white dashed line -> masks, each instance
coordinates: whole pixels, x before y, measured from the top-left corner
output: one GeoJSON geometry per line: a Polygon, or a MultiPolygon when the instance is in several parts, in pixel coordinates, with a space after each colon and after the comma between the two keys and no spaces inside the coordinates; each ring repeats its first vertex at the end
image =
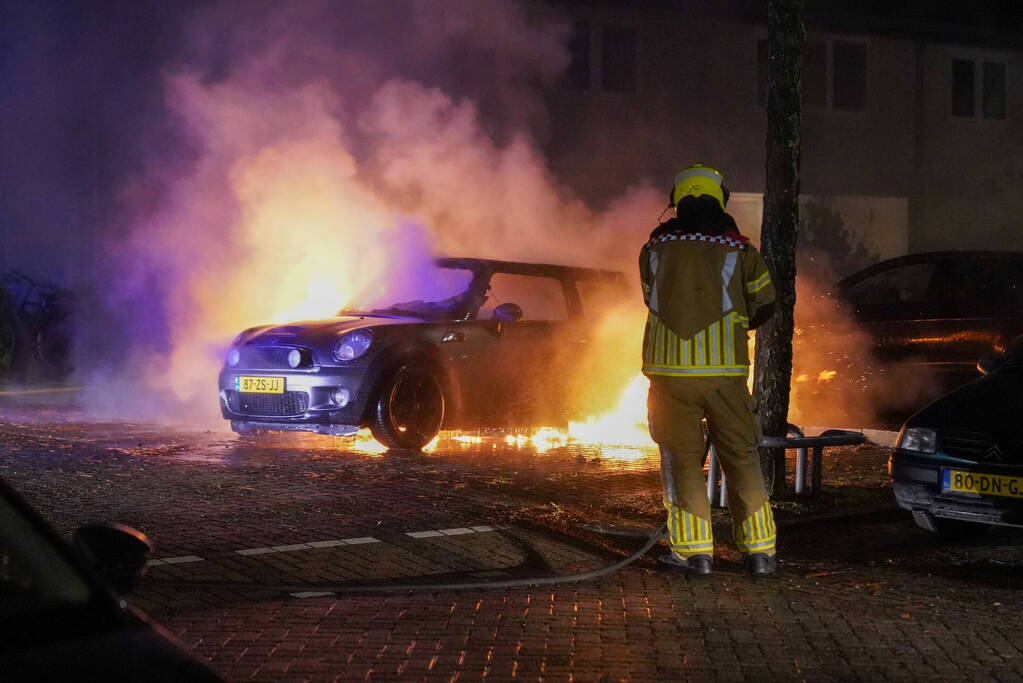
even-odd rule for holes
{"type": "Polygon", "coordinates": [[[378,543],[383,542],[373,537],[359,537],[357,538],[341,539],[348,545],[359,545],[373,543],[378,543]]]}
{"type": "MultiPolygon", "coordinates": [[[[361,545],[377,543],[383,543],[380,539],[368,536],[343,539],[335,539],[237,550],[233,553],[244,556],[252,556],[282,552],[291,552],[312,549],[330,548],[351,545],[361,545]]],[[[483,533],[495,531],[494,527],[482,525],[478,526],[408,532],[405,535],[416,539],[463,535],[477,533],[483,533]]],[[[176,557],[154,559],[147,561],[147,566],[173,565],[204,561],[205,558],[193,555],[176,557]]]]}
{"type": "Polygon", "coordinates": [[[147,561],[147,566],[151,566],[170,565],[190,563],[204,561],[205,558],[193,555],[185,556],[155,559],[147,561]]]}
{"type": "Polygon", "coordinates": [[[322,592],[310,591],[308,592],[302,592],[292,593],[291,596],[297,598],[309,598],[322,597],[333,596],[336,594],[332,592],[322,592]]]}
{"type": "Polygon", "coordinates": [[[311,548],[312,546],[306,543],[300,543],[296,544],[285,545],[275,546],[272,547],[273,550],[279,552],[289,552],[299,550],[303,550],[311,548]]]}
{"type": "Polygon", "coordinates": [[[406,535],[410,537],[419,539],[424,538],[439,537],[445,535],[438,531],[429,530],[427,531],[407,532],[406,535]]]}

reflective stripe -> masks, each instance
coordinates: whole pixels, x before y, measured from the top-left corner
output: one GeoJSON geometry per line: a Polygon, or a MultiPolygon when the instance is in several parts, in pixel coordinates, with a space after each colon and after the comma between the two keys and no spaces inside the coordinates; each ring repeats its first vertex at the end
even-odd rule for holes
{"type": "Polygon", "coordinates": [[[755,293],[763,289],[771,283],[770,272],[766,272],[755,280],[748,282],[746,288],[749,293],[755,293]]]}
{"type": "Polygon", "coordinates": [[[648,261],[652,285],[651,283],[647,304],[650,309],[657,313],[659,306],[659,302],[657,290],[657,272],[659,264],[659,258],[656,251],[650,249],[648,261]]]}
{"type": "Polygon", "coordinates": [[[774,549],[776,542],[776,528],[769,502],[765,501],[763,505],[749,517],[741,522],[734,525],[733,534],[735,538],[736,545],[740,551],[745,553],[769,551],[774,549]]]}
{"type": "Polygon", "coordinates": [[[734,329],[736,321],[734,311],[726,317],[723,343],[724,349],[724,365],[734,365],[735,361],[735,349],[736,337],[734,329]]]}
{"type": "Polygon", "coordinates": [[[676,505],[664,502],[668,515],[669,544],[672,551],[684,557],[695,554],[713,554],[712,528],[710,522],[680,508],[676,505]]]}
{"type": "Polygon", "coordinates": [[[683,356],[679,365],[682,366],[691,365],[691,342],[688,340],[682,340],[682,354],[683,356]]]}
{"type": "Polygon", "coordinates": [[[684,180],[694,177],[704,177],[712,180],[719,185],[724,185],[724,179],[721,174],[706,169],[698,168],[683,171],[676,176],[674,184],[676,186],[684,180]]]}
{"type": "Polygon", "coordinates": [[[744,365],[727,367],[723,366],[719,367],[676,367],[649,365],[642,365],[642,371],[647,375],[678,376],[747,376],[749,371],[749,366],[744,365]]]}
{"type": "Polygon", "coordinates": [[[711,324],[708,329],[709,345],[709,365],[715,366],[721,364],[720,352],[721,344],[721,327],[720,320],[711,324]]]}
{"type": "Polygon", "coordinates": [[[666,448],[660,445],[662,486],[665,496],[665,501],[669,504],[677,505],[678,499],[675,487],[672,465],[672,453],[666,448]]]}
{"type": "Polygon", "coordinates": [[[721,273],[722,283],[722,313],[732,310],[732,302],[728,292],[728,288],[733,276],[738,258],[738,252],[730,252],[726,257],[721,273]]]}
{"type": "Polygon", "coordinates": [[[705,331],[701,331],[694,336],[695,346],[695,356],[693,361],[693,365],[698,366],[702,366],[707,365],[705,349],[706,339],[705,331]]]}

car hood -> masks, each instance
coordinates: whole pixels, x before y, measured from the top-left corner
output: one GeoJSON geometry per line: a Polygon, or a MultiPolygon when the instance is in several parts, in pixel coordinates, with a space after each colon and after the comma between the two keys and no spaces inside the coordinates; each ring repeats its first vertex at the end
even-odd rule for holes
{"type": "Polygon", "coordinates": [[[997,443],[1015,453],[1016,458],[1023,462],[1023,431],[1019,426],[1020,417],[1023,413],[1023,367],[1016,366],[1003,369],[962,386],[931,403],[908,420],[906,427],[928,427],[940,432],[960,431],[991,434],[997,443]]]}
{"type": "Polygon", "coordinates": [[[295,345],[308,346],[332,341],[342,334],[358,329],[380,326],[424,322],[419,319],[406,317],[367,315],[365,316],[341,316],[325,319],[300,321],[277,325],[270,325],[251,328],[242,333],[237,344],[252,345],[295,345]]]}

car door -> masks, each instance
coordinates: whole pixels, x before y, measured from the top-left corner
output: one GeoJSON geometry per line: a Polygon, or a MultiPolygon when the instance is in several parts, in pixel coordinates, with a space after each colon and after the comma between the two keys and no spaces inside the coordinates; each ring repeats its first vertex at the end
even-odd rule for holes
{"type": "Polygon", "coordinates": [[[486,366],[479,369],[482,376],[488,379],[487,397],[481,406],[495,423],[506,426],[520,426],[562,423],[565,418],[565,375],[570,357],[571,313],[563,280],[556,276],[497,270],[491,276],[486,300],[477,317],[486,323],[495,340],[492,357],[484,359],[486,366]],[[522,311],[522,319],[512,322],[499,322],[493,319],[494,309],[503,304],[516,304],[522,311]]]}
{"type": "Polygon", "coordinates": [[[941,319],[945,316],[937,285],[942,260],[936,259],[920,260],[901,260],[888,265],[846,285],[843,292],[844,299],[853,307],[856,320],[872,337],[874,354],[881,363],[925,363],[935,356],[936,348],[945,332],[941,319]]]}
{"type": "Polygon", "coordinates": [[[947,330],[940,358],[933,360],[950,365],[950,369],[974,375],[974,367],[979,358],[1006,344],[1023,330],[1023,266],[1019,259],[1007,254],[970,254],[948,258],[938,283],[944,305],[947,330]]]}

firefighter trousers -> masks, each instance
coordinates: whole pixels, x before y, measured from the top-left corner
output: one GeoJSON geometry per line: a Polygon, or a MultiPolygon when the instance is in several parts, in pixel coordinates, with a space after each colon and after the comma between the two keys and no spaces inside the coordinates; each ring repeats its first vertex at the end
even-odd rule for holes
{"type": "Polygon", "coordinates": [[[703,469],[707,449],[701,420],[706,419],[710,436],[727,480],[728,505],[733,521],[733,539],[741,553],[775,553],[775,526],[764,483],[757,450],[759,428],[755,415],[754,401],[747,390],[745,377],[666,377],[652,376],[648,403],[650,433],[661,450],[661,472],[664,505],[667,511],[670,547],[675,554],[683,558],[700,554],[713,555],[710,506],[703,469]]]}

